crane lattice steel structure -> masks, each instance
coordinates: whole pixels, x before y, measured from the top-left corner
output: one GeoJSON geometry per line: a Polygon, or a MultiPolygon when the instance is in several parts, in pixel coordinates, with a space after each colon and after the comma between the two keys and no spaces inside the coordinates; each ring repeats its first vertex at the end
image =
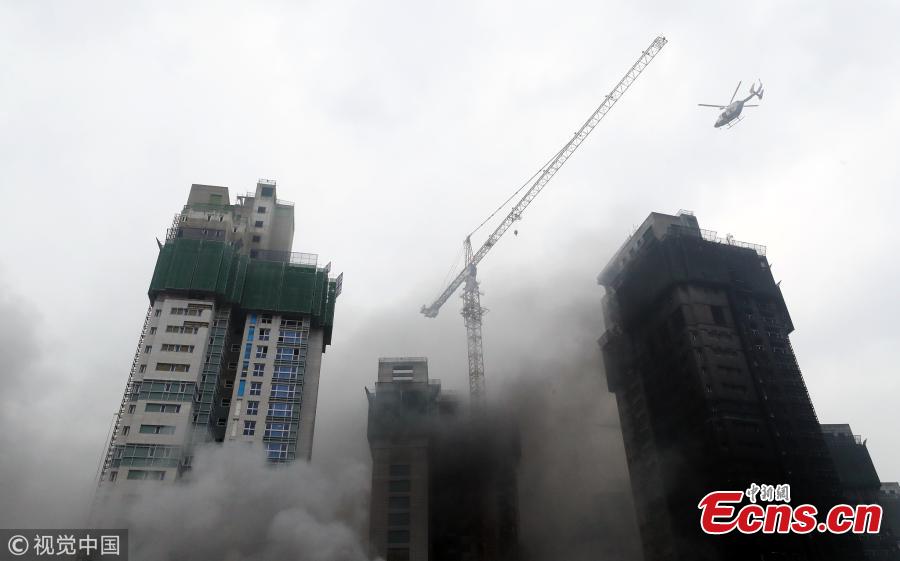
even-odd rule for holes
{"type": "Polygon", "coordinates": [[[477,251],[473,253],[470,234],[464,239],[465,265],[442,293],[428,306],[422,306],[421,313],[430,318],[436,317],[441,307],[464,282],[462,314],[466,325],[470,393],[473,400],[481,399],[484,392],[484,371],[482,341],[482,318],[485,310],[481,305],[477,277],[477,266],[536,197],[637,78],[668,41],[660,35],[650,45],[566,145],[538,172],[537,177],[523,196],[477,251]]]}

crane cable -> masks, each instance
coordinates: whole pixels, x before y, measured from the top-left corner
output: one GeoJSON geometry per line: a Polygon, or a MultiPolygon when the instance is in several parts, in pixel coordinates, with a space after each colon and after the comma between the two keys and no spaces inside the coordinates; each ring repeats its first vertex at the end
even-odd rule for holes
{"type": "Polygon", "coordinates": [[[566,143],[566,145],[551,157],[528,179],[513,193],[479,225],[471,232],[466,236],[469,237],[478,231],[509,203],[517,195],[527,186],[532,185],[533,180],[545,171],[546,167],[563,152],[570,143],[566,143]]]}

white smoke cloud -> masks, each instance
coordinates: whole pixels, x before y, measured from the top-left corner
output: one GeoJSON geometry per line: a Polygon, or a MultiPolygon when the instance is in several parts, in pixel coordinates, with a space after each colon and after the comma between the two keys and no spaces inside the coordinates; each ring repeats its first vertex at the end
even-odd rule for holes
{"type": "Polygon", "coordinates": [[[282,561],[306,559],[321,561],[368,561],[364,534],[367,523],[369,472],[367,466],[352,463],[337,471],[325,472],[305,462],[274,466],[267,463],[260,447],[227,443],[203,447],[195,451],[194,468],[189,476],[172,485],[161,485],[153,481],[135,482],[147,486],[134,500],[108,503],[98,515],[96,526],[128,526],[132,558],[138,561],[172,559],[211,559],[259,561],[282,561]]]}

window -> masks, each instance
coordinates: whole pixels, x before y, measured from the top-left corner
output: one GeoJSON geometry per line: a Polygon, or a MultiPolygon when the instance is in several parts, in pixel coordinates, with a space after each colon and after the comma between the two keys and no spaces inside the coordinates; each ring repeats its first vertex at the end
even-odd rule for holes
{"type": "Polygon", "coordinates": [[[219,417],[216,422],[217,426],[223,427],[226,426],[226,420],[227,419],[219,417]]]}
{"type": "Polygon", "coordinates": [[[272,316],[270,315],[261,315],[260,318],[260,324],[266,325],[267,324],[271,324],[272,322],[272,316]]]}
{"type": "Polygon", "coordinates": [[[145,412],[151,412],[174,413],[179,413],[181,405],[177,404],[149,403],[145,404],[145,412]]]}
{"type": "Polygon", "coordinates": [[[226,397],[224,398],[222,398],[220,403],[222,407],[230,407],[231,401],[231,399],[226,397]]]}
{"type": "Polygon", "coordinates": [[[257,228],[262,228],[263,226],[263,221],[255,221],[255,222],[254,226],[257,228]]]}
{"type": "Polygon", "coordinates": [[[259,243],[261,240],[261,236],[259,235],[253,235],[251,241],[254,243],[259,243]]]}
{"type": "Polygon", "coordinates": [[[257,347],[256,354],[256,358],[264,359],[267,358],[268,346],[264,346],[258,345],[257,347]]]}
{"type": "Polygon", "coordinates": [[[256,420],[252,421],[244,421],[243,436],[253,436],[255,433],[256,420]]]}
{"type": "Polygon", "coordinates": [[[248,361],[244,361],[242,365],[241,374],[241,378],[246,378],[249,367],[249,363],[248,361]]]}
{"type": "Polygon", "coordinates": [[[246,385],[246,380],[240,380],[239,382],[237,394],[239,397],[244,396],[246,385]]]}
{"type": "Polygon", "coordinates": [[[254,396],[260,396],[261,392],[262,382],[251,382],[250,388],[249,395],[254,396]]]}
{"type": "Polygon", "coordinates": [[[165,471],[153,470],[138,470],[132,469],[128,471],[127,479],[132,480],[164,480],[165,476],[165,471]]]}
{"type": "Polygon", "coordinates": [[[240,344],[232,344],[231,347],[231,352],[240,352],[240,344]]]}
{"type": "Polygon", "coordinates": [[[271,397],[277,399],[293,399],[295,396],[295,389],[293,385],[289,384],[273,384],[271,391],[271,397]]]}
{"type": "Polygon", "coordinates": [[[165,327],[167,333],[190,334],[198,334],[199,327],[194,325],[186,326],[169,325],[165,327]]]}
{"type": "Polygon", "coordinates": [[[410,492],[410,482],[407,478],[406,480],[394,480],[389,482],[389,492],[410,492]]]}
{"type": "Polygon", "coordinates": [[[161,351],[168,352],[181,352],[192,353],[194,350],[194,345],[166,344],[162,344],[161,351]]]}
{"type": "Polygon", "coordinates": [[[267,459],[272,460],[284,460],[288,459],[288,443],[266,443],[266,449],[267,459]]]}
{"type": "Polygon", "coordinates": [[[299,367],[295,365],[276,365],[274,368],[273,378],[283,380],[292,380],[296,378],[298,371],[299,367]]]}
{"type": "Polygon", "coordinates": [[[276,350],[276,361],[287,361],[294,362],[299,361],[301,354],[301,348],[291,347],[283,347],[279,346],[276,350]]]}
{"type": "Polygon", "coordinates": [[[156,364],[156,370],[159,371],[182,372],[189,372],[189,364],[167,363],[163,363],[161,362],[156,364]]]}
{"type": "Polygon", "coordinates": [[[388,520],[388,526],[405,526],[409,525],[410,521],[410,513],[406,512],[396,512],[392,513],[389,513],[388,520]]]}
{"type": "Polygon", "coordinates": [[[389,496],[389,508],[392,510],[408,510],[410,505],[410,497],[407,495],[400,496],[389,496]]]}
{"type": "Polygon", "coordinates": [[[142,424],[140,427],[139,432],[143,434],[162,434],[166,435],[175,433],[175,426],[165,425],[146,425],[142,424]]]}
{"type": "Polygon", "coordinates": [[[410,366],[394,366],[392,372],[392,381],[409,381],[413,380],[413,368],[410,366]]]}
{"type": "Polygon", "coordinates": [[[122,434],[123,436],[127,436],[130,432],[130,426],[124,426],[123,429],[122,434]]]}
{"type": "Polygon", "coordinates": [[[410,477],[410,464],[391,464],[389,468],[389,473],[391,477],[410,477]]]}
{"type": "Polygon", "coordinates": [[[224,387],[227,389],[233,389],[234,385],[234,382],[231,380],[229,380],[224,382],[224,387]]]}
{"type": "Polygon", "coordinates": [[[258,414],[259,408],[259,401],[247,401],[247,409],[246,414],[249,416],[254,416],[258,414]]]}
{"type": "Polygon", "coordinates": [[[139,373],[144,373],[146,370],[146,364],[143,364],[139,366],[139,373]]]}
{"type": "Polygon", "coordinates": [[[388,532],[388,543],[409,543],[409,530],[392,530],[388,532]]]}
{"type": "Polygon", "coordinates": [[[710,306],[711,308],[713,321],[714,321],[716,325],[724,326],[727,325],[723,308],[720,306],[710,306]]]}
{"type": "Polygon", "coordinates": [[[259,214],[263,214],[266,213],[266,207],[264,206],[259,206],[257,209],[257,213],[259,214]]]}
{"type": "Polygon", "coordinates": [[[156,334],[157,330],[157,326],[156,328],[155,326],[150,328],[149,332],[151,335],[156,334]]]}
{"type": "Polygon", "coordinates": [[[109,474],[109,480],[110,482],[114,482],[116,480],[118,472],[116,471],[111,471],[109,474]]]}
{"type": "Polygon", "coordinates": [[[274,188],[269,186],[262,186],[260,189],[260,196],[263,197],[272,197],[274,193],[274,188]]]}
{"type": "Polygon", "coordinates": [[[160,317],[161,313],[161,309],[155,309],[154,312],[154,317],[160,317]]]}
{"type": "Polygon", "coordinates": [[[387,552],[386,561],[409,561],[410,557],[408,548],[388,547],[387,552]]]}
{"type": "Polygon", "coordinates": [[[270,403],[268,408],[267,415],[273,417],[290,417],[293,413],[293,404],[289,403],[279,402],[270,403]]]}
{"type": "Polygon", "coordinates": [[[261,341],[268,341],[270,337],[270,335],[271,329],[267,328],[261,328],[259,332],[259,335],[258,340],[261,341]]]}
{"type": "Polygon", "coordinates": [[[257,377],[261,377],[264,376],[265,367],[265,363],[254,363],[253,366],[253,376],[257,377]]]}
{"type": "Polygon", "coordinates": [[[145,345],[144,353],[148,354],[151,353],[152,349],[152,347],[151,345],[147,345],[146,347],[145,345]]]}
{"type": "Polygon", "coordinates": [[[136,406],[134,404],[130,404],[128,408],[128,412],[129,414],[133,414],[135,411],[136,406]]]}
{"type": "Polygon", "coordinates": [[[290,425],[287,423],[266,423],[266,427],[264,437],[269,438],[288,438],[290,433],[290,425]]]}
{"type": "Polygon", "coordinates": [[[299,330],[291,329],[287,329],[281,328],[278,340],[279,343],[292,344],[300,344],[304,342],[302,335],[299,330]]]}
{"type": "Polygon", "coordinates": [[[195,388],[195,384],[191,382],[183,382],[179,383],[160,380],[143,380],[136,383],[131,395],[138,399],[172,401],[192,401],[194,398],[195,388]]]}
{"type": "Polygon", "coordinates": [[[203,309],[211,309],[211,306],[202,306],[196,307],[189,305],[188,308],[174,307],[170,309],[171,316],[172,315],[201,316],[203,309]]]}

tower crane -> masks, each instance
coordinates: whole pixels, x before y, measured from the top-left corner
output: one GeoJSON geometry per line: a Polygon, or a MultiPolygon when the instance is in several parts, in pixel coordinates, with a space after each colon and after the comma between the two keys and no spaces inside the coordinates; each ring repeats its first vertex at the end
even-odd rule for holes
{"type": "Polygon", "coordinates": [[[482,338],[482,318],[486,310],[481,305],[477,269],[478,265],[525,210],[603,118],[665,45],[668,41],[660,35],[648,47],[576,133],[532,178],[529,188],[478,250],[473,252],[470,233],[464,240],[465,260],[463,268],[437,298],[428,306],[423,305],[420,312],[430,319],[436,317],[441,307],[460,286],[464,284],[462,298],[463,302],[462,313],[467,332],[468,367],[470,394],[473,401],[482,400],[484,393],[484,372],[482,338]]]}

